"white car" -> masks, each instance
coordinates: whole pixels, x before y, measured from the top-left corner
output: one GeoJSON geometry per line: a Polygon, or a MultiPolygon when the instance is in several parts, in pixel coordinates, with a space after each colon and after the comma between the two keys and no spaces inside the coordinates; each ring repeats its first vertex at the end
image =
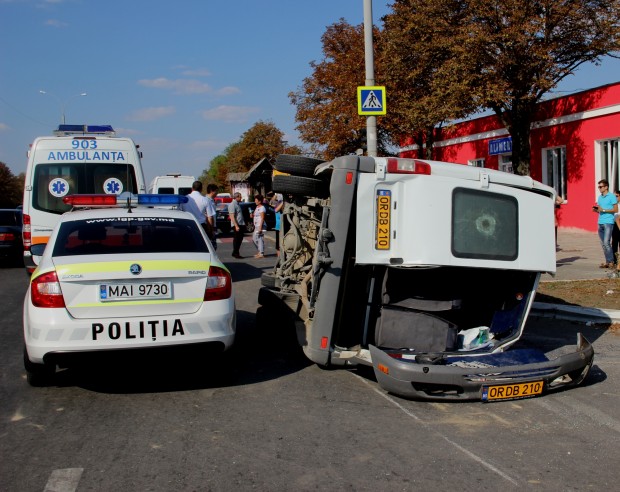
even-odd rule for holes
{"type": "Polygon", "coordinates": [[[118,199],[125,205],[117,206],[117,195],[75,195],[64,198],[74,209],[62,216],[43,252],[40,264],[33,274],[24,302],[23,321],[25,343],[24,363],[30,385],[45,385],[52,382],[57,365],[63,365],[73,355],[87,352],[160,347],[187,344],[211,344],[222,350],[228,349],[234,341],[236,320],[231,275],[215,253],[202,228],[191,214],[175,209],[151,208],[160,205],[172,205],[188,199],[177,195],[134,195],[127,199],[118,199]],[[89,207],[76,211],[77,206],[89,207]]]}

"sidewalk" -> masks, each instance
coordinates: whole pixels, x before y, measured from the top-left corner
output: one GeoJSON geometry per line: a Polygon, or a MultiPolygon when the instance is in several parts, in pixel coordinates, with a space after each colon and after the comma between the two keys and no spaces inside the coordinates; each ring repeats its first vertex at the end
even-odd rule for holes
{"type": "MultiPolygon", "coordinates": [[[[609,270],[598,268],[604,259],[602,250],[597,233],[572,229],[560,230],[558,232],[559,249],[556,254],[557,259],[555,276],[544,274],[541,278],[541,282],[552,281],[583,280],[589,280],[606,279],[609,270]]],[[[620,323],[620,311],[559,305],[534,302],[532,314],[536,316],[549,317],[582,322],[599,323],[620,323]]]]}

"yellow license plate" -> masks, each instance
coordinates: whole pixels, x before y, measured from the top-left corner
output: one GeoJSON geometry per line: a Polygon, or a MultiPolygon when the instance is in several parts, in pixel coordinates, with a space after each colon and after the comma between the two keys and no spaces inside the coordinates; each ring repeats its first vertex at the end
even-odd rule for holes
{"type": "Polygon", "coordinates": [[[390,225],[391,221],[391,190],[377,190],[376,203],[376,224],[375,245],[375,249],[380,250],[386,250],[390,249],[390,239],[391,229],[390,225]]]}
{"type": "Polygon", "coordinates": [[[482,401],[492,401],[531,397],[541,394],[545,384],[541,381],[532,382],[515,384],[491,386],[484,386],[482,390],[482,401]]]}

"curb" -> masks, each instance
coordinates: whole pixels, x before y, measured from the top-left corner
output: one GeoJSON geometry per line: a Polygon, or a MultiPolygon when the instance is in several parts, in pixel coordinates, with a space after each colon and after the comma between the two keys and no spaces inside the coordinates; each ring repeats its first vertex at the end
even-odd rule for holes
{"type": "Polygon", "coordinates": [[[532,316],[544,318],[560,319],[578,322],[588,324],[599,324],[620,323],[620,310],[607,310],[596,308],[590,308],[578,306],[564,305],[536,302],[533,302],[531,313],[532,316]]]}

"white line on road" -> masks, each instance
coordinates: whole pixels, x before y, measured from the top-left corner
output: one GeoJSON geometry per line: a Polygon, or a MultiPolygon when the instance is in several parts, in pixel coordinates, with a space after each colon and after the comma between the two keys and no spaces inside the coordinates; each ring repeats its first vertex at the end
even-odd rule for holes
{"type": "Polygon", "coordinates": [[[362,377],[352,373],[351,373],[365,384],[373,389],[378,394],[395,406],[407,415],[417,421],[426,428],[432,432],[438,435],[458,450],[465,454],[472,459],[489,470],[495,473],[507,481],[516,486],[520,484],[511,477],[480,457],[456,443],[452,441],[447,437],[425,423],[425,422],[412,412],[393,399],[389,395],[374,387],[366,380],[362,377]]]}
{"type": "Polygon", "coordinates": [[[53,471],[45,487],[44,492],[73,492],[76,490],[83,472],[83,468],[69,468],[67,469],[58,469],[53,471]]]}

